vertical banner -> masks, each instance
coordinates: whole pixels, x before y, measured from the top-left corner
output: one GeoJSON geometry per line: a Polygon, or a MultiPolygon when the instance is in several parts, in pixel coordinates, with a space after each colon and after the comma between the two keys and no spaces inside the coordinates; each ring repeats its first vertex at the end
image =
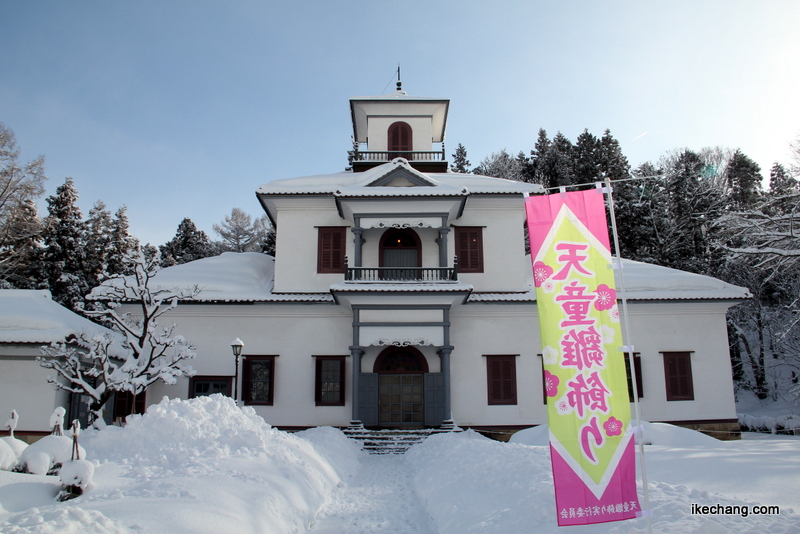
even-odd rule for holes
{"type": "Polygon", "coordinates": [[[631,418],[621,331],[603,196],[599,189],[530,197],[525,201],[542,344],[552,466],[559,526],[599,523],[634,518],[640,510],[637,492],[634,441],[628,430],[631,418]]]}

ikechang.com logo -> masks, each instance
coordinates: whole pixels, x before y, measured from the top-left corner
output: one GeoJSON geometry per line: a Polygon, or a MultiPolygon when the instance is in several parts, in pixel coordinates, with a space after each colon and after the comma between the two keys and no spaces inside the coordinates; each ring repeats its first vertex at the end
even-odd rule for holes
{"type": "Polygon", "coordinates": [[[693,503],[691,506],[691,515],[739,515],[742,517],[747,517],[750,515],[780,515],[780,511],[779,506],[753,505],[724,505],[720,504],[710,505],[701,505],[693,503]]]}

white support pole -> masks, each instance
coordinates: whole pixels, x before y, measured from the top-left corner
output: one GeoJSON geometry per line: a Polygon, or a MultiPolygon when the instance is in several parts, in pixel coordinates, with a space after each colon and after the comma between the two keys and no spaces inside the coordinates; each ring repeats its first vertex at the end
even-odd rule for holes
{"type": "Polygon", "coordinates": [[[633,436],[637,443],[639,452],[640,470],[642,477],[644,504],[642,508],[642,514],[647,518],[647,533],[652,534],[652,514],[650,509],[648,483],[644,454],[644,447],[641,430],[640,410],[638,400],[638,387],[636,382],[633,349],[633,345],[630,341],[631,334],[625,289],[624,272],[620,250],[619,240],[615,215],[611,180],[605,180],[603,189],[607,194],[608,203],[615,253],[614,258],[617,263],[619,278],[620,299],[622,304],[623,345],[631,349],[627,353],[631,375],[631,380],[633,388],[633,394],[634,414],[636,423],[634,427],[636,431],[633,436]]]}

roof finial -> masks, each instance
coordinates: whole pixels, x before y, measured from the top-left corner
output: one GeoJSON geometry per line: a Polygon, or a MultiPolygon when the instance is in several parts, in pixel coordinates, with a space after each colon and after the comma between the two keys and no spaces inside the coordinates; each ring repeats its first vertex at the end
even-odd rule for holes
{"type": "Polygon", "coordinates": [[[398,80],[397,83],[397,91],[402,91],[402,84],[400,74],[400,65],[398,62],[397,75],[398,80]]]}

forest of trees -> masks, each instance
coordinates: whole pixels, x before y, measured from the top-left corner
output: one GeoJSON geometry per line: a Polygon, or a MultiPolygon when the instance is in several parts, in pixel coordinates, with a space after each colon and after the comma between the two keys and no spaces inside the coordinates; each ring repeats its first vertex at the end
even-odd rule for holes
{"type": "MultiPolygon", "coordinates": [[[[67,178],[47,200],[47,214],[40,217],[35,203],[44,193],[44,157],[24,164],[19,161],[19,152],[13,132],[0,122],[0,288],[33,289],[49,289],[55,301],[73,310],[79,309],[87,294],[106,277],[121,274],[131,267],[122,260],[140,246],[139,240],[130,233],[126,206],[121,207],[112,215],[102,201],[96,201],[85,218],[77,204],[79,196],[72,178],[67,178]]],[[[239,208],[233,208],[232,213],[213,228],[220,238],[214,242],[188,218],[182,219],[171,241],[157,247],[146,243],[142,248],[152,257],[159,253],[161,268],[220,254],[227,251],[255,251],[274,254],[275,235],[265,215],[254,219],[239,208]]]]}
{"type": "MultiPolygon", "coordinates": [[[[540,184],[546,188],[591,187],[598,180],[611,180],[622,257],[716,277],[751,290],[753,298],[731,309],[728,315],[729,337],[734,376],[738,388],[750,390],[763,399],[791,395],[800,398],[800,209],[800,144],[794,145],[794,162],[773,164],[766,179],[758,165],[742,151],[717,148],[679,149],[632,169],[617,140],[606,130],[600,138],[584,130],[574,142],[559,132],[552,139],[541,129],[531,151],[513,156],[503,150],[486,157],[472,169],[465,146],[459,144],[452,158],[451,170],[540,184]]],[[[77,206],[78,193],[70,177],[47,200],[47,215],[38,216],[36,202],[44,193],[44,158],[21,164],[13,132],[0,123],[0,288],[49,289],[55,300],[72,309],[80,309],[84,297],[108,275],[126,274],[123,259],[139,246],[137,238],[130,234],[126,208],[121,207],[112,215],[103,202],[96,202],[85,218],[77,206]]],[[[164,267],[232,251],[255,251],[274,254],[275,234],[264,215],[255,218],[236,208],[213,229],[220,239],[213,241],[188,218],[181,220],[173,239],[162,245],[141,247],[151,256],[158,254],[164,267]]]]}
{"type": "Polygon", "coordinates": [[[608,130],[600,138],[584,130],[574,142],[559,132],[552,139],[541,129],[532,151],[511,156],[504,149],[485,158],[471,170],[465,147],[459,145],[452,157],[451,170],[479,174],[540,184],[546,188],[571,187],[594,187],[593,181],[611,180],[621,256],[718,278],[749,289],[753,298],[731,309],[728,315],[729,340],[736,387],[753,391],[759,398],[800,397],[800,217],[800,142],[793,146],[794,161],[790,164],[774,163],[766,180],[758,164],[741,151],[707,147],[701,150],[679,149],[664,154],[657,162],[646,162],[633,169],[608,130]]]}

